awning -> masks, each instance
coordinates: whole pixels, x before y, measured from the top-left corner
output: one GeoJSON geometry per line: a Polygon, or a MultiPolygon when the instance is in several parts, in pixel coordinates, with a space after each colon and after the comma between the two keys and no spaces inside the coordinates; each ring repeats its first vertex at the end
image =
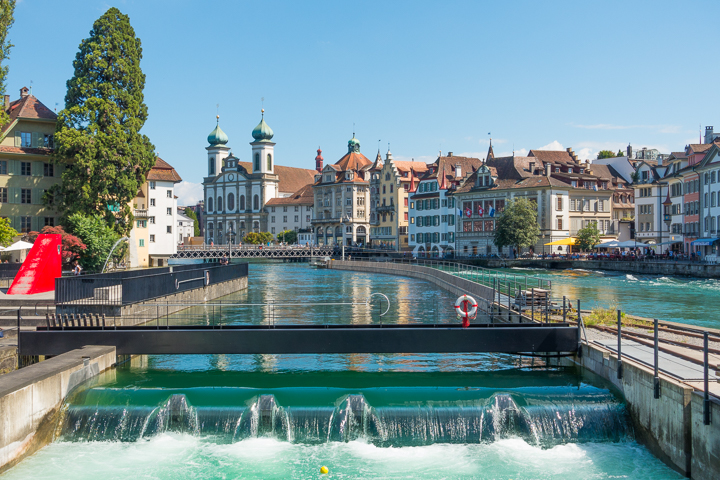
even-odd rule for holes
{"type": "Polygon", "coordinates": [[[720,238],[702,238],[691,242],[691,245],[706,246],[712,245],[712,244],[720,239],[720,238]]]}
{"type": "Polygon", "coordinates": [[[559,240],[545,244],[546,246],[563,245],[575,245],[576,238],[574,237],[571,237],[559,240]]]}
{"type": "Polygon", "coordinates": [[[4,249],[3,251],[11,251],[24,250],[32,248],[33,244],[28,242],[23,241],[19,241],[15,243],[4,249]]]}
{"type": "Polygon", "coordinates": [[[608,241],[610,242],[606,242],[595,245],[594,249],[595,248],[617,248],[620,243],[621,242],[615,241],[608,241]]]}

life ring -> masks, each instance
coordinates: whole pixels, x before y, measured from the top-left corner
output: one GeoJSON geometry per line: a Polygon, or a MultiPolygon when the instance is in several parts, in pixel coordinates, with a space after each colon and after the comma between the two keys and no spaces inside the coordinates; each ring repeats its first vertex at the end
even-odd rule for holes
{"type": "Polygon", "coordinates": [[[474,298],[468,295],[464,294],[457,299],[455,305],[458,314],[462,317],[474,317],[477,311],[478,305],[474,298]],[[464,302],[468,302],[470,304],[470,308],[467,312],[462,308],[464,302]]]}

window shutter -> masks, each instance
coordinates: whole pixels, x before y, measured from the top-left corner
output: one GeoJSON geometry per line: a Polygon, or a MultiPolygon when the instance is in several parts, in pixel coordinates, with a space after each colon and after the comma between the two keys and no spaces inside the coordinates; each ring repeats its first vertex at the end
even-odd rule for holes
{"type": "Polygon", "coordinates": [[[31,218],[31,230],[39,232],[40,228],[40,217],[34,216],[32,217],[31,218]]]}
{"type": "Polygon", "coordinates": [[[12,219],[12,224],[13,228],[19,232],[21,228],[21,223],[20,216],[13,216],[12,219]]]}
{"type": "Polygon", "coordinates": [[[33,148],[37,148],[38,146],[39,133],[37,132],[32,132],[31,141],[31,145],[33,148]]]}
{"type": "Polygon", "coordinates": [[[32,204],[38,205],[42,204],[42,189],[37,188],[33,188],[31,194],[31,198],[32,204]]]}
{"type": "Polygon", "coordinates": [[[19,168],[18,164],[19,162],[15,160],[9,160],[8,163],[8,174],[13,175],[19,174],[16,172],[19,168]]]}
{"type": "Polygon", "coordinates": [[[10,188],[9,195],[9,203],[13,204],[17,204],[20,203],[20,189],[18,188],[10,188]]]}
{"type": "Polygon", "coordinates": [[[15,147],[21,147],[22,145],[22,143],[20,131],[16,130],[15,133],[15,147]]]}
{"type": "Polygon", "coordinates": [[[32,176],[43,176],[44,170],[44,164],[43,162],[39,162],[33,161],[35,162],[31,162],[31,172],[32,176]]]}

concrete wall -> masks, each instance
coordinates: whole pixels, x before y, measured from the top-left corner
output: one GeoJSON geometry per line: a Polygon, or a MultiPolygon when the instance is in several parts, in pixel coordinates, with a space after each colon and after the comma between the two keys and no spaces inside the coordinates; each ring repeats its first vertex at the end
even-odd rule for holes
{"type": "Polygon", "coordinates": [[[80,384],[112,366],[116,361],[115,347],[87,346],[7,374],[0,376],[0,474],[4,471],[52,441],[62,403],[70,391],[80,384]]]}
{"type": "Polygon", "coordinates": [[[715,423],[708,426],[703,425],[702,408],[702,397],[689,386],[660,376],[660,398],[654,399],[654,377],[651,368],[623,359],[623,379],[617,379],[618,362],[616,354],[601,347],[584,344],[582,357],[559,360],[562,364],[575,363],[599,375],[617,387],[625,398],[633,423],[637,440],[648,447],[656,456],[680,472],[694,479],[706,480],[720,478],[720,416],[720,402],[711,403],[715,423]]]}

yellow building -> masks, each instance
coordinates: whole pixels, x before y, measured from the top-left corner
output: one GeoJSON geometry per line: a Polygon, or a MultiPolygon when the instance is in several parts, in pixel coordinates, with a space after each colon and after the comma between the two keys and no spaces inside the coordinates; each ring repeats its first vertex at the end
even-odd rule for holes
{"type": "Polygon", "coordinates": [[[59,183],[63,166],[51,163],[50,156],[53,149],[53,137],[56,121],[56,114],[31,94],[28,88],[24,87],[20,91],[20,98],[10,103],[8,94],[4,98],[4,107],[9,116],[9,122],[3,126],[0,136],[0,217],[10,219],[13,227],[21,233],[41,230],[45,225],[56,226],[58,218],[56,212],[44,207],[42,201],[42,194],[52,186],[59,183]]]}
{"type": "Polygon", "coordinates": [[[408,194],[411,178],[411,171],[417,182],[418,175],[427,171],[427,165],[422,162],[397,161],[393,159],[392,153],[388,150],[384,163],[379,162],[379,153],[375,163],[377,167],[372,174],[377,175],[373,187],[372,199],[373,207],[371,222],[371,243],[373,247],[390,249],[398,251],[408,250],[408,194]]]}

